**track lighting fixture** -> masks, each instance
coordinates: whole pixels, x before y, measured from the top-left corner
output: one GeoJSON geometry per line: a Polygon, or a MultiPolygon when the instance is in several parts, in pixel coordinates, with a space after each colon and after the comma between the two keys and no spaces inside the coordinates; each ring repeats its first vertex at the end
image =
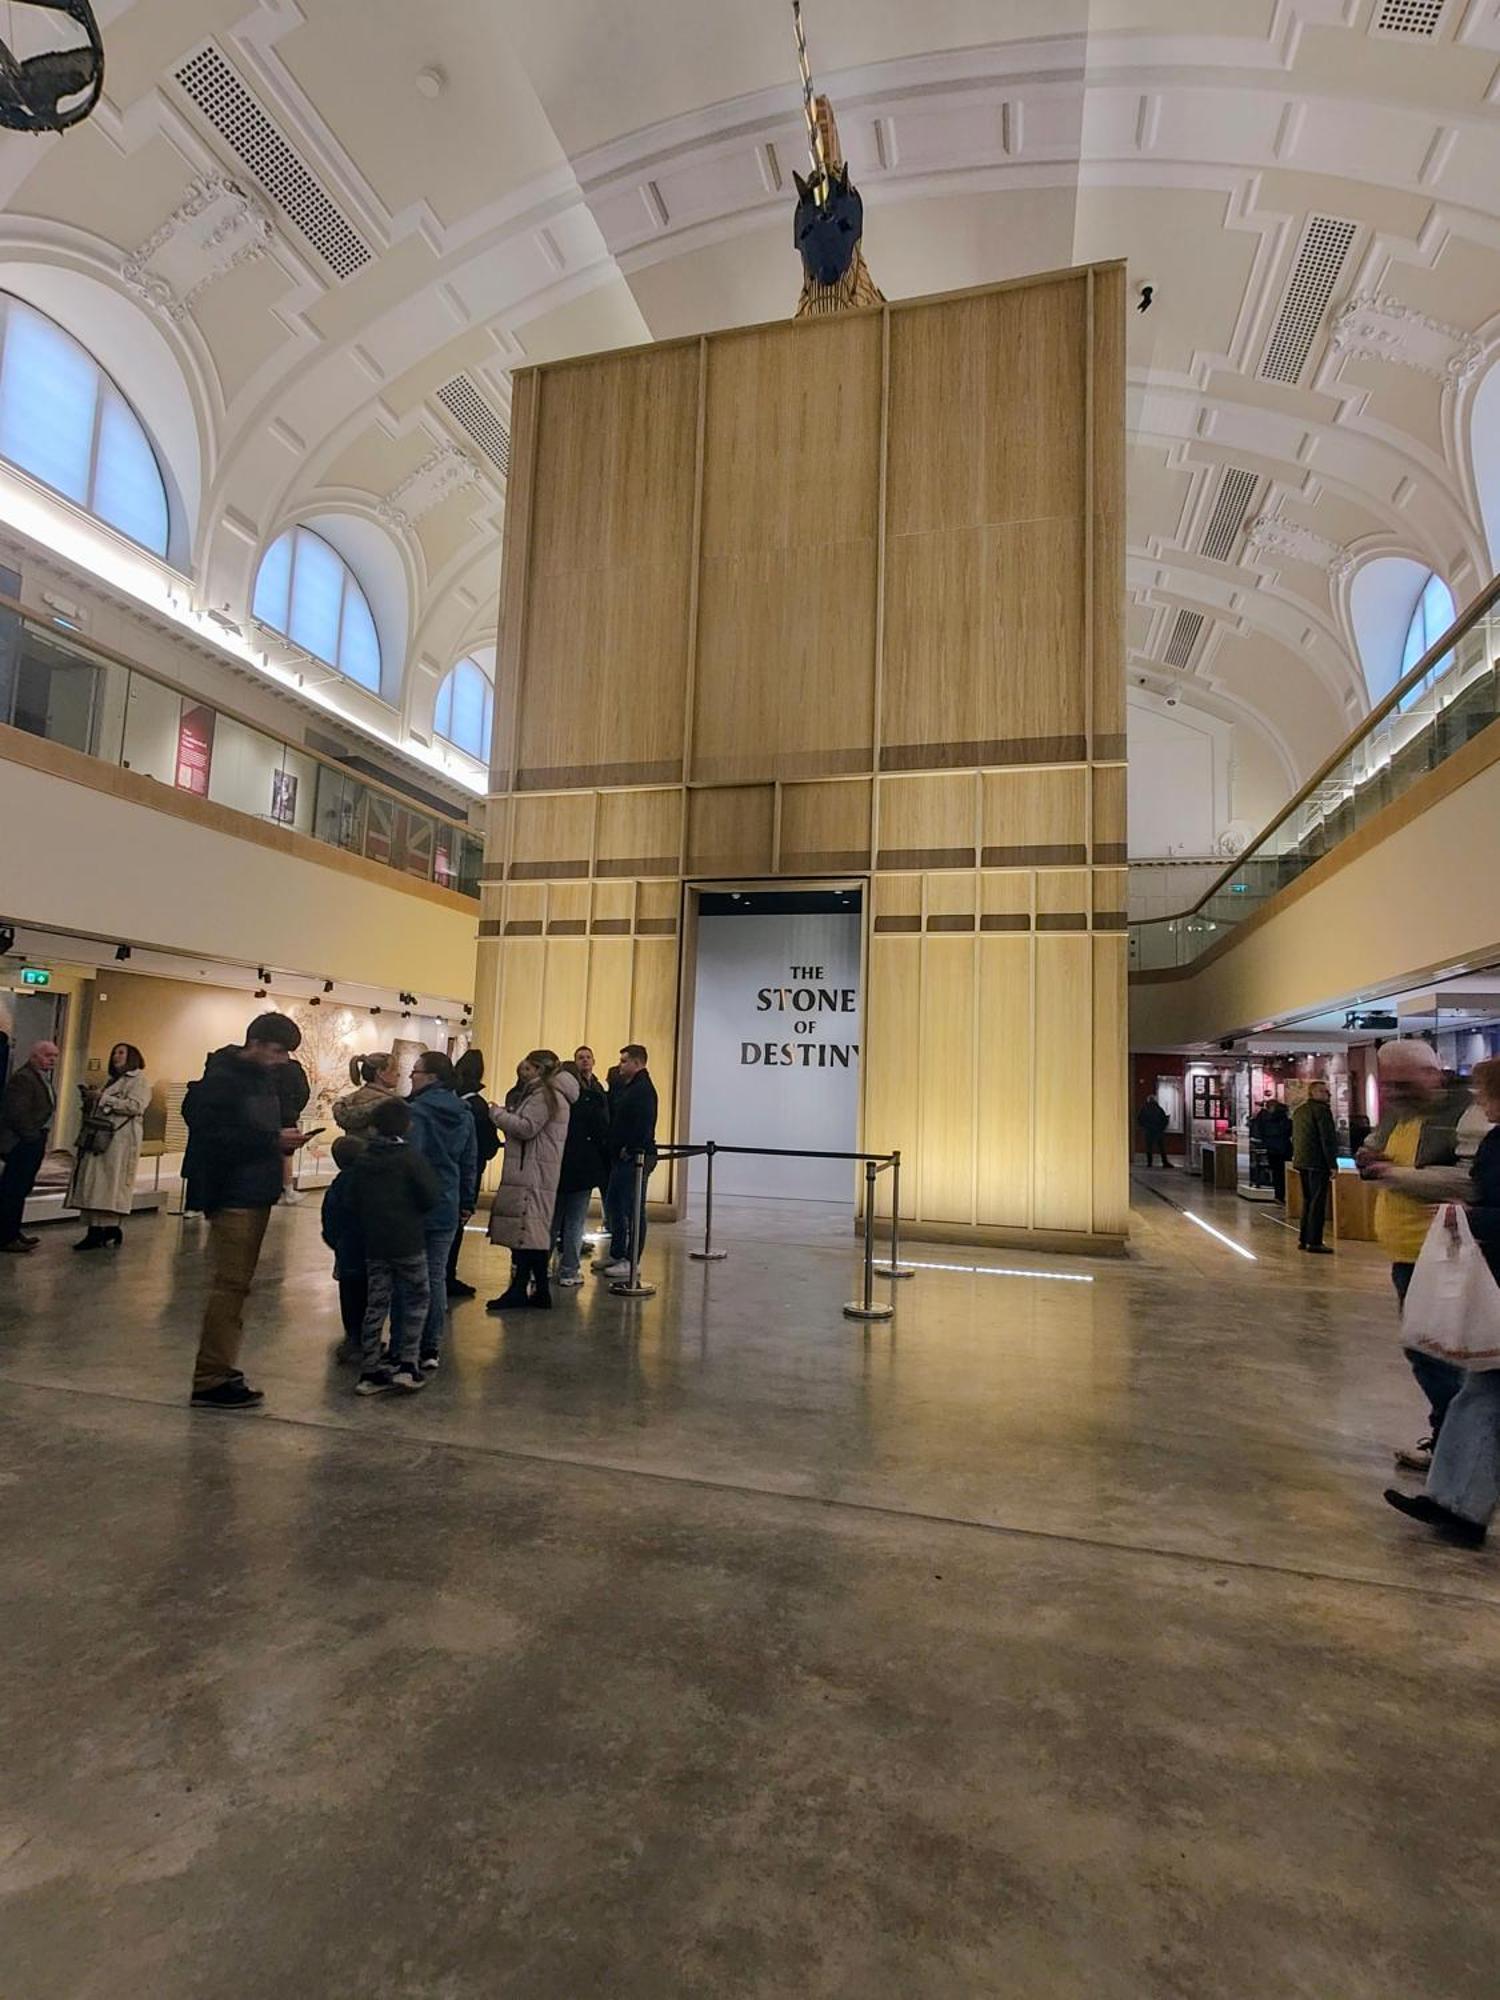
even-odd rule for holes
{"type": "Polygon", "coordinates": [[[16,934],[14,928],[8,924],[0,928],[0,956],[8,955],[13,950],[16,934]]]}
{"type": "Polygon", "coordinates": [[[322,991],[326,995],[331,995],[334,991],[334,982],[330,979],[324,979],[322,991]]]}
{"type": "Polygon", "coordinates": [[[372,1016],[380,1016],[383,1010],[380,1005],[374,1005],[370,1007],[369,1011],[372,1016]]]}
{"type": "Polygon", "coordinates": [[[257,968],[257,977],[263,986],[268,986],[270,981],[270,975],[266,968],[262,966],[257,968]]]}
{"type": "Polygon", "coordinates": [[[253,996],[257,999],[263,999],[267,997],[267,990],[263,987],[258,987],[255,991],[253,996]]]}
{"type": "Polygon", "coordinates": [[[132,946],[123,943],[116,946],[114,956],[116,962],[123,963],[130,960],[132,956],[132,946]]]}
{"type": "Polygon", "coordinates": [[[308,1005],[312,1007],[317,1007],[321,1006],[321,995],[314,995],[309,998],[308,1005]]]}

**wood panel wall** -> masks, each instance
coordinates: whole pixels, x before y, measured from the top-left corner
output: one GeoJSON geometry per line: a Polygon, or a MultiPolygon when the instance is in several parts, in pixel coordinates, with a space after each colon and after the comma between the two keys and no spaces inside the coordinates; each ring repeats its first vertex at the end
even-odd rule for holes
{"type": "Polygon", "coordinates": [[[481,938],[478,1020],[497,1078],[530,1046],[590,1043],[607,1059],[625,1038],[646,1041],[671,1128],[684,1137],[675,1106],[686,889],[696,881],[863,880],[868,893],[862,1143],[903,1152],[906,1225],[939,1238],[1116,1247],[1127,1230],[1124,692],[1124,270],[1104,265],[856,314],[750,329],[526,371],[516,377],[501,622],[499,698],[481,938]]]}

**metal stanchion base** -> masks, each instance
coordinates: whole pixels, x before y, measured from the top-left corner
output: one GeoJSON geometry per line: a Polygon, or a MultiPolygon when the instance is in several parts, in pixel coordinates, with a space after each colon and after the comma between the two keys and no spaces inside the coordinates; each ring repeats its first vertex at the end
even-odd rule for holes
{"type": "Polygon", "coordinates": [[[858,1321],[885,1321],[894,1318],[894,1307],[890,1305],[872,1305],[866,1308],[862,1302],[849,1302],[843,1308],[843,1316],[858,1321]]]}
{"type": "Polygon", "coordinates": [[[689,1253],[690,1260],[706,1262],[726,1260],[728,1253],[722,1250],[712,1251],[696,1250],[689,1253]]]}
{"type": "Polygon", "coordinates": [[[875,1265],[875,1276],[890,1280],[912,1279],[915,1275],[914,1268],[889,1265],[884,1266],[875,1265]]]}
{"type": "Polygon", "coordinates": [[[656,1286],[640,1283],[633,1285],[622,1280],[611,1284],[609,1288],[612,1295],[629,1298],[648,1298],[656,1295],[656,1286]]]}

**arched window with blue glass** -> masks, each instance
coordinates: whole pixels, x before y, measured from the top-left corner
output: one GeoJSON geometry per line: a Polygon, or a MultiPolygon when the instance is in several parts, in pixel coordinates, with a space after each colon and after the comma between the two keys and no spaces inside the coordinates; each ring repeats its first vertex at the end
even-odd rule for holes
{"type": "Polygon", "coordinates": [[[328,540],[300,524],[282,534],[267,549],[258,573],[252,609],[255,618],[363,687],[377,694],[381,691],[382,663],[379,635],[366,593],[352,569],[328,540]]]}
{"type": "MultiPolygon", "coordinates": [[[[1399,678],[1404,678],[1453,625],[1456,619],[1456,607],[1453,595],[1447,584],[1435,572],[1428,575],[1418,597],[1407,631],[1399,678]]],[[[1441,672],[1452,662],[1450,653],[1433,666],[1431,673],[1441,672]]],[[[1420,690],[1412,689],[1413,696],[1420,690]]]]}
{"type": "Polygon", "coordinates": [[[74,337],[35,308],[12,296],[0,294],[0,457],[156,556],[166,559],[170,535],[170,507],[161,465],[145,428],[118,386],[74,337]]]}
{"type": "Polygon", "coordinates": [[[478,656],[471,655],[459,661],[449,672],[438,691],[434,714],[434,730],[440,738],[482,763],[488,764],[493,725],[494,693],[492,673],[478,656]]]}
{"type": "MultiPolygon", "coordinates": [[[[1450,587],[1430,566],[1413,557],[1390,555],[1369,560],[1358,570],[1352,585],[1350,607],[1371,709],[1383,701],[1455,622],[1455,603],[1450,587]]],[[[1452,664],[1452,654],[1445,655],[1401,701],[1403,710],[1416,701],[1425,687],[1452,664]]]]}

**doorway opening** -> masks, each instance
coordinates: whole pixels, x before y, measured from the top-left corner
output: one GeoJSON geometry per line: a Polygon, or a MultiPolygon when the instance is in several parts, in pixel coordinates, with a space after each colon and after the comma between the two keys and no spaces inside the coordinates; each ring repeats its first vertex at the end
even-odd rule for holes
{"type": "MultiPolygon", "coordinates": [[[[858,1147],[862,1034],[863,890],[856,885],[799,889],[697,890],[696,954],[691,1001],[691,1084],[689,1137],[695,1142],[847,1153],[858,1147]]],[[[854,1205],[856,1168],[849,1161],[773,1158],[730,1154],[715,1161],[715,1197],[854,1205]]],[[[694,1161],[688,1178],[691,1191],[702,1193],[704,1162],[694,1161]]]]}

